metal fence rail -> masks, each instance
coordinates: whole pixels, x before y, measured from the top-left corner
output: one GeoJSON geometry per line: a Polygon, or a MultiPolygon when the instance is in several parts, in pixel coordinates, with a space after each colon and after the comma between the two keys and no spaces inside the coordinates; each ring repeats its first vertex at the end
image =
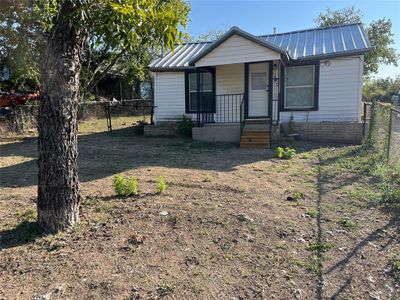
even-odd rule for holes
{"type": "Polygon", "coordinates": [[[364,103],[363,116],[363,121],[364,125],[363,130],[363,138],[365,143],[383,156],[390,163],[396,163],[400,161],[400,110],[387,103],[384,103],[376,101],[371,103],[364,103]]]}
{"type": "MultiPolygon", "coordinates": [[[[153,101],[145,99],[131,99],[133,100],[111,101],[100,101],[82,102],[78,104],[78,129],[81,133],[81,126],[84,131],[88,132],[105,130],[112,131],[113,127],[118,129],[118,125],[130,126],[134,126],[138,121],[153,124],[154,108],[153,101]]],[[[2,109],[0,116],[0,126],[2,131],[19,133],[26,132],[35,131],[37,127],[37,120],[39,108],[38,101],[34,104],[24,105],[17,105],[2,109]]]]}

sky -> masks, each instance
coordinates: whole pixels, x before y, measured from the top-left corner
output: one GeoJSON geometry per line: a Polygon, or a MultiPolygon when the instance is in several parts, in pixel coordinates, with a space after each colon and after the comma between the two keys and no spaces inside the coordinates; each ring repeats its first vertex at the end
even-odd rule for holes
{"type": "MultiPolygon", "coordinates": [[[[394,33],[395,47],[400,54],[400,0],[394,1],[380,1],[376,0],[352,1],[345,1],[341,0],[333,1],[314,1],[310,0],[296,1],[278,1],[260,0],[256,1],[238,0],[219,0],[215,1],[205,0],[191,0],[192,10],[189,17],[190,21],[186,29],[191,36],[197,36],[208,31],[210,29],[217,29],[226,30],[233,26],[236,26],[255,35],[270,34],[275,26],[278,32],[283,32],[311,28],[315,27],[314,19],[323,11],[327,8],[338,9],[354,6],[363,12],[363,24],[368,25],[371,21],[383,18],[390,18],[393,24],[392,31],[394,33]]],[[[393,77],[400,74],[400,67],[389,66],[381,65],[377,77],[393,77]]]]}

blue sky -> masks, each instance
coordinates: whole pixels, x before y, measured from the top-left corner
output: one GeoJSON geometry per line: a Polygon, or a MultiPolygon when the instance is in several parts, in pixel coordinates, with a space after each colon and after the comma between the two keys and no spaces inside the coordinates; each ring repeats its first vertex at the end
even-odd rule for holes
{"type": "MultiPolygon", "coordinates": [[[[259,35],[272,33],[273,27],[277,27],[277,32],[282,32],[315,27],[314,20],[322,10],[323,11],[328,7],[334,9],[348,7],[353,5],[362,10],[364,15],[363,22],[368,25],[373,20],[385,17],[391,19],[393,23],[393,29],[396,50],[400,53],[400,1],[307,1],[271,1],[221,0],[217,1],[199,0],[191,0],[192,10],[190,14],[190,20],[187,30],[190,35],[195,36],[205,32],[209,29],[228,29],[232,26],[237,26],[255,35],[259,35]]],[[[400,67],[388,66],[381,66],[379,70],[378,77],[394,76],[400,74],[400,67]]]]}

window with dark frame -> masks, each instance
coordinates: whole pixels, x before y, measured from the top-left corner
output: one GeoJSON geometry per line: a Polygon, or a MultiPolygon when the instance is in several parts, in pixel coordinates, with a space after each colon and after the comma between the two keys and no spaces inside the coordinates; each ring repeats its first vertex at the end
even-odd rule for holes
{"type": "Polygon", "coordinates": [[[318,106],[318,65],[314,64],[309,64],[307,65],[301,65],[289,66],[285,67],[283,110],[316,110],[318,106]]]}
{"type": "Polygon", "coordinates": [[[214,72],[210,71],[203,71],[199,72],[195,71],[186,73],[186,113],[197,113],[199,108],[201,112],[215,112],[215,100],[214,102],[215,95],[214,76],[214,72]],[[200,97],[202,97],[201,105],[202,106],[198,107],[200,97]]]}

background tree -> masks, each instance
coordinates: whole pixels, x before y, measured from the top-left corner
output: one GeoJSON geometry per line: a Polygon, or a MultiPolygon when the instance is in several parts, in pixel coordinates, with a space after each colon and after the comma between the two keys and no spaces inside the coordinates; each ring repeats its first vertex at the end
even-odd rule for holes
{"type": "Polygon", "coordinates": [[[96,52],[96,65],[85,85],[86,90],[92,88],[95,82],[123,57],[129,54],[133,57],[141,55],[140,49],[156,49],[160,44],[172,49],[182,36],[182,30],[186,25],[190,6],[182,0],[25,0],[19,1],[5,1],[4,12],[8,17],[6,24],[2,21],[2,30],[7,31],[7,37],[1,40],[1,44],[6,46],[0,49],[9,57],[13,57],[30,62],[17,53],[12,54],[12,47],[7,47],[14,37],[18,37],[18,32],[12,28],[18,24],[25,25],[26,34],[34,32],[31,44],[25,39],[18,40],[23,50],[23,46],[35,51],[34,43],[41,46],[31,57],[40,68],[40,78],[43,88],[40,103],[38,126],[39,131],[38,144],[39,149],[38,200],[37,204],[39,225],[48,231],[56,231],[68,228],[79,222],[79,185],[77,163],[77,116],[78,98],[81,91],[81,74],[83,62],[96,52]]]}
{"type": "Polygon", "coordinates": [[[369,102],[378,100],[381,101],[390,102],[392,101],[392,97],[396,95],[400,96],[400,75],[398,75],[394,78],[387,77],[387,78],[368,79],[364,81],[363,88],[362,92],[364,101],[369,102]]]}
{"type": "MultiPolygon", "coordinates": [[[[377,72],[380,64],[391,64],[397,66],[399,56],[396,51],[392,46],[394,43],[392,29],[392,23],[390,19],[383,18],[371,22],[365,29],[373,50],[365,54],[364,63],[364,75],[370,75],[377,72]]],[[[317,26],[323,27],[341,24],[358,23],[362,22],[363,15],[361,11],[353,6],[353,7],[336,10],[332,10],[328,8],[315,19],[317,26]]]]}
{"type": "Polygon", "coordinates": [[[187,40],[187,41],[192,42],[208,42],[217,40],[220,37],[228,30],[226,29],[219,29],[215,28],[217,29],[210,29],[205,32],[201,34],[196,37],[189,37],[187,40]]]}

